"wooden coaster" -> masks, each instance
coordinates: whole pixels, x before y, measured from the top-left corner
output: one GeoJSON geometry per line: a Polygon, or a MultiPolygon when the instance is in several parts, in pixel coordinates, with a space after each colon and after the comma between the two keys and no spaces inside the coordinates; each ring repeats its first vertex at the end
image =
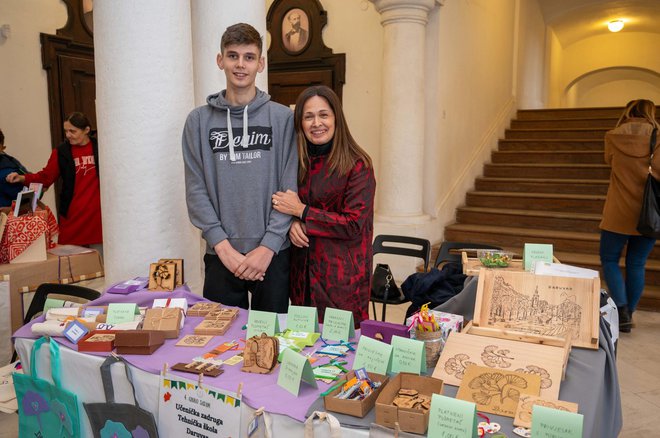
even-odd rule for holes
{"type": "Polygon", "coordinates": [[[176,346],[191,347],[203,347],[207,345],[215,336],[209,335],[187,335],[182,338],[175,344],[176,346]]]}

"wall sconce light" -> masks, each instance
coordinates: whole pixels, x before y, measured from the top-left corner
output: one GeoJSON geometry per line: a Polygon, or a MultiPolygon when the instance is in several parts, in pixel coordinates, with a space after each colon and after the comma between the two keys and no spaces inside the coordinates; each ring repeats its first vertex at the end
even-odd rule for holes
{"type": "Polygon", "coordinates": [[[624,26],[624,21],[620,19],[616,20],[614,20],[609,22],[607,26],[608,26],[608,29],[612,32],[618,32],[622,30],[624,26]]]}

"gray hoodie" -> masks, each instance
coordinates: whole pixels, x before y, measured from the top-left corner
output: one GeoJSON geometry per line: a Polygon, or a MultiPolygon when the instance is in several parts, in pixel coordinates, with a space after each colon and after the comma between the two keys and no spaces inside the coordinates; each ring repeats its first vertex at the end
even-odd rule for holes
{"type": "Polygon", "coordinates": [[[206,105],[194,109],[187,118],[183,133],[182,141],[188,214],[192,223],[202,231],[202,235],[207,243],[207,253],[214,254],[213,246],[225,239],[238,251],[244,254],[262,245],[277,253],[290,245],[287,235],[291,222],[291,216],[272,210],[271,197],[276,191],[297,190],[297,171],[298,161],[292,112],[289,108],[271,101],[269,95],[257,89],[256,97],[247,106],[232,106],[225,100],[225,91],[208,96],[206,105]]]}

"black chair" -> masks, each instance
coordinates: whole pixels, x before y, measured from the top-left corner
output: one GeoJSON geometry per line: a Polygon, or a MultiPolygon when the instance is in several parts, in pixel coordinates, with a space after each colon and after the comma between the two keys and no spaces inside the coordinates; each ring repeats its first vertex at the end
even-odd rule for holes
{"type": "MultiPolygon", "coordinates": [[[[68,284],[48,283],[44,283],[39,285],[31,302],[23,321],[24,325],[30,322],[40,313],[42,313],[47,299],[49,295],[58,295],[58,298],[66,300],[67,297],[73,297],[85,299],[89,301],[95,300],[101,296],[100,292],[90,288],[68,284]]],[[[13,353],[12,362],[16,360],[17,356],[16,352],[13,353]]]]}
{"type": "Polygon", "coordinates": [[[434,266],[437,268],[443,263],[452,262],[457,263],[462,266],[462,258],[460,250],[467,249],[483,249],[502,250],[502,248],[500,247],[487,244],[446,241],[441,244],[434,266]]]}
{"type": "MultiPolygon", "coordinates": [[[[373,243],[373,255],[380,254],[389,254],[405,256],[422,259],[424,263],[424,272],[428,271],[430,260],[431,243],[427,239],[404,236],[392,235],[377,235],[373,243]],[[407,246],[396,246],[391,244],[402,244],[407,246]]],[[[410,301],[402,295],[395,297],[389,297],[387,291],[383,298],[374,297],[373,294],[370,298],[372,305],[374,317],[377,321],[375,303],[382,303],[382,321],[385,321],[387,304],[398,305],[410,301]]]]}

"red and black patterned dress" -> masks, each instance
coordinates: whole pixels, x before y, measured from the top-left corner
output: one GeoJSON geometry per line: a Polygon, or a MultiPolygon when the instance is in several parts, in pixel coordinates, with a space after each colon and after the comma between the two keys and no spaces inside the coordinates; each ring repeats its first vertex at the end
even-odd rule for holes
{"type": "Polygon", "coordinates": [[[363,161],[359,160],[347,175],[339,176],[335,173],[329,173],[327,155],[311,157],[308,175],[304,184],[299,187],[299,197],[309,208],[304,221],[310,242],[308,249],[292,246],[291,275],[291,300],[293,305],[310,305],[318,308],[319,317],[322,322],[326,307],[332,307],[353,312],[356,326],[363,320],[368,319],[368,311],[372,265],[372,243],[375,188],[376,184],[373,169],[366,167],[363,161]]]}

